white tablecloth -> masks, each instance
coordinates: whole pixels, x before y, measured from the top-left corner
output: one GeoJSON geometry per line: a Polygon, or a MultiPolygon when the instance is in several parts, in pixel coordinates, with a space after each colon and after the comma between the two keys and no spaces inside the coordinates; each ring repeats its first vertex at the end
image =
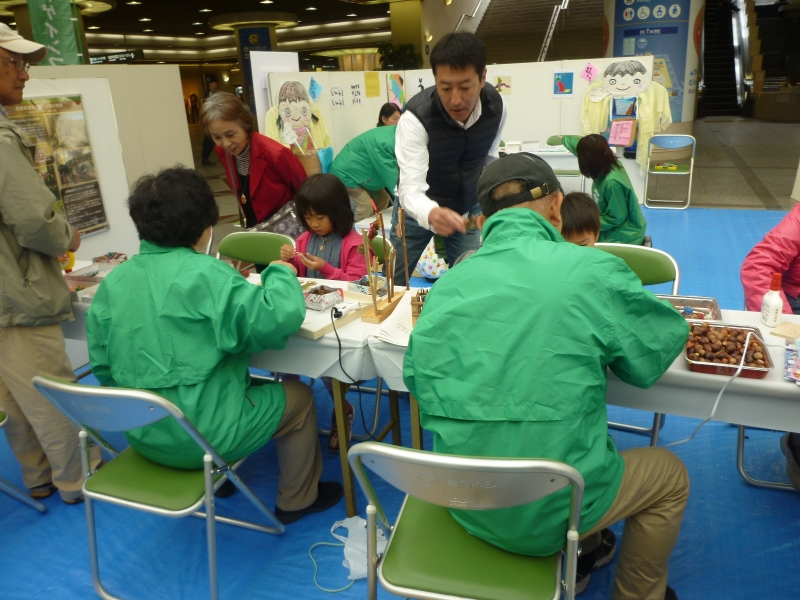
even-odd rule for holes
{"type": "MultiPolygon", "coordinates": [[[[738,378],[730,384],[717,409],[714,420],[756,427],[800,432],[800,387],[784,379],[785,340],[771,336],[767,327],[760,323],[760,313],[723,310],[723,321],[730,324],[756,326],[761,330],[775,366],[764,379],[738,378]]],[[[716,396],[728,378],[721,376],[690,372],[682,352],[651,389],[645,390],[626,384],[609,372],[606,400],[610,404],[648,411],[706,419],[710,415],[716,396]]],[[[369,345],[377,371],[392,390],[407,391],[402,379],[403,360],[406,348],[370,338],[369,345]]],[[[800,316],[783,315],[784,320],[800,323],[800,316]]]]}
{"type": "MultiPolygon", "coordinates": [[[[276,372],[306,375],[315,378],[322,376],[328,376],[347,382],[352,378],[357,381],[375,378],[377,374],[367,342],[370,335],[377,329],[378,325],[365,323],[358,319],[337,328],[342,348],[342,364],[347,375],[342,370],[339,364],[339,345],[334,331],[316,340],[309,339],[295,335],[290,338],[284,350],[269,350],[252,355],[251,366],[276,372]]],[[[90,305],[81,303],[72,303],[76,321],[62,324],[67,344],[67,353],[75,370],[88,363],[88,351],[86,337],[86,313],[90,305]]],[[[321,279],[317,282],[334,284],[321,279]]],[[[340,283],[340,287],[346,288],[346,284],[340,283]]]]}

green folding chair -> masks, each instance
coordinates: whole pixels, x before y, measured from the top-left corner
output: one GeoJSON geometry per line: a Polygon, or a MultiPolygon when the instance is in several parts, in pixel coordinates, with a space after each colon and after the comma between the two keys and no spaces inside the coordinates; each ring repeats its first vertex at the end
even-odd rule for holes
{"type": "Polygon", "coordinates": [[[217,258],[225,256],[241,263],[249,263],[266,265],[275,260],[280,260],[280,248],[285,245],[295,246],[294,240],[288,236],[269,232],[247,231],[249,232],[235,232],[223,238],[218,247],[217,258]]]}
{"type": "Polygon", "coordinates": [[[235,470],[243,461],[230,465],[220,456],[174,404],[162,397],[152,393],[138,390],[80,385],[37,375],[32,381],[35,387],[81,429],[79,433],[84,477],[83,490],[85,501],[91,573],[95,590],[104,600],[118,600],[104,588],[100,578],[93,501],[97,500],[174,518],[194,516],[206,519],[210,594],[212,600],[218,600],[218,584],[215,522],[219,522],[277,535],[284,534],[284,526],[239,477],[235,470]],[[125,431],[145,426],[165,418],[173,418],[205,453],[203,469],[189,470],[166,467],[144,458],[131,447],[118,453],[97,431],[125,431]],[[268,521],[267,525],[216,515],[214,491],[228,478],[268,521]],[[102,469],[92,470],[89,463],[89,443],[88,436],[114,456],[102,469]]]}
{"type": "MultiPolygon", "coordinates": [[[[667,253],[657,249],[641,246],[612,243],[598,243],[594,247],[621,258],[641,281],[642,285],[652,285],[672,282],[672,290],[671,295],[679,295],[680,273],[678,265],[674,258],[667,253]]],[[[647,435],[651,436],[651,446],[657,446],[659,433],[664,424],[665,416],[656,412],[651,428],[612,422],[607,423],[609,427],[620,430],[647,435]]]]}
{"type": "MultiPolygon", "coordinates": [[[[0,489],[21,502],[43,513],[47,511],[45,505],[32,498],[25,492],[4,479],[0,478],[0,489]]],[[[8,416],[4,413],[0,411],[0,430],[7,424],[8,416]]]]}
{"type": "Polygon", "coordinates": [[[368,599],[377,599],[377,580],[390,593],[400,596],[440,600],[479,598],[483,600],[555,600],[564,597],[574,600],[579,540],[579,523],[585,483],[580,473],[568,465],[553,460],[481,458],[438,454],[365,441],[349,450],[349,462],[368,501],[367,514],[368,599]],[[454,520],[448,509],[479,510],[506,508],[531,503],[569,486],[572,492],[564,550],[547,557],[532,557],[508,552],[471,535],[454,520]],[[390,524],[367,474],[367,468],[389,483],[407,494],[395,523],[390,524]],[[377,519],[390,538],[382,556],[377,553],[377,519]],[[565,554],[567,568],[561,569],[565,554]]]}

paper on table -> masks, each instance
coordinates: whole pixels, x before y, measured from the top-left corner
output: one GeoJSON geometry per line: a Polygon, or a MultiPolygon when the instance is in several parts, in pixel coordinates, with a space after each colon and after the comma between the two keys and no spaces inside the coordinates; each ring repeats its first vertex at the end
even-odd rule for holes
{"type": "Polygon", "coordinates": [[[411,289],[409,293],[405,294],[394,311],[381,325],[373,335],[376,339],[399,346],[407,346],[412,329],[411,318],[411,307],[410,300],[416,290],[411,289]]]}

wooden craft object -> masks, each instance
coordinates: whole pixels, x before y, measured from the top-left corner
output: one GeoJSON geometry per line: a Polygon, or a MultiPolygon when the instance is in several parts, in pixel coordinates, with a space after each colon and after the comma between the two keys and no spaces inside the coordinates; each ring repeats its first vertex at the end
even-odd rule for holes
{"type": "Polygon", "coordinates": [[[800,324],[796,324],[784,321],[777,325],[770,333],[774,336],[790,340],[795,340],[800,338],[800,324]]]}
{"type": "MultiPolygon", "coordinates": [[[[318,312],[307,309],[307,314],[314,313],[313,318],[304,322],[297,334],[298,336],[313,340],[318,339],[334,330],[334,325],[331,321],[330,316],[330,309],[318,312]]],[[[335,320],[335,327],[338,329],[360,317],[373,308],[368,304],[364,304],[360,309],[352,311],[335,320]]]]}
{"type": "Polygon", "coordinates": [[[411,313],[412,327],[416,325],[417,320],[420,315],[424,305],[425,298],[428,292],[427,288],[422,290],[417,290],[417,291],[410,301],[411,305],[411,313]]]}
{"type": "Polygon", "coordinates": [[[382,322],[391,315],[404,295],[407,290],[403,290],[395,293],[393,299],[389,301],[388,297],[378,303],[376,307],[370,307],[362,316],[362,321],[369,323],[378,324],[382,322]]]}

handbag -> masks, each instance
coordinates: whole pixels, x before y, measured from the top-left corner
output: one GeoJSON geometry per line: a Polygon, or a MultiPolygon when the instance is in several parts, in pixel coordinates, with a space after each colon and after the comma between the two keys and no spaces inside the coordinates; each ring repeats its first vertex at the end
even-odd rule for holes
{"type": "Polygon", "coordinates": [[[288,236],[295,240],[304,232],[297,215],[297,210],[294,200],[288,202],[267,220],[250,228],[245,228],[244,231],[253,231],[277,233],[288,236]]]}
{"type": "MultiPolygon", "coordinates": [[[[253,231],[277,233],[288,236],[295,240],[304,232],[304,230],[297,216],[297,210],[294,201],[290,200],[267,220],[249,228],[243,227],[243,231],[253,231]]],[[[234,194],[237,199],[237,207],[239,211],[240,218],[240,222],[243,226],[246,221],[242,210],[240,197],[243,195],[241,191],[236,189],[236,184],[234,183],[234,194]]],[[[229,170],[233,181],[235,182],[235,171],[231,159],[231,155],[226,152],[226,157],[229,170]]]]}

